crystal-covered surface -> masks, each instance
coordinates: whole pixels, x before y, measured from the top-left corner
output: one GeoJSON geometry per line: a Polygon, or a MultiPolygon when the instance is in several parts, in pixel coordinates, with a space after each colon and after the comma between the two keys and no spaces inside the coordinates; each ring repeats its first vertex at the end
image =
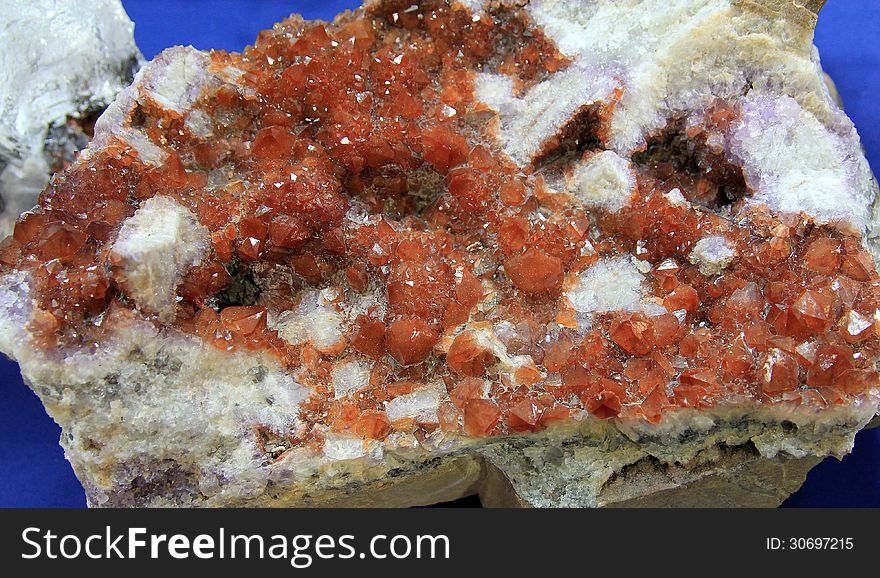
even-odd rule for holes
{"type": "MultiPolygon", "coordinates": [[[[543,430],[554,423],[595,418],[660,424],[670,412],[734,407],[816,411],[876,403],[878,276],[862,238],[869,196],[851,127],[832,111],[823,118],[792,98],[755,87],[755,94],[730,96],[722,89],[641,128],[643,142],[631,148],[633,104],[626,78],[643,63],[619,61],[616,69],[583,62],[588,45],[572,47],[536,24],[554,6],[470,8],[458,4],[381,2],[329,24],[287,19],[241,54],[172,48],[153,62],[99,122],[94,145],[44,192],[38,209],[23,216],[0,253],[8,286],[23,287],[35,298],[26,325],[35,347],[46,352],[95,351],[134,319],[193,338],[217,351],[265,356],[291,380],[291,428],[260,421],[248,424],[268,464],[300,450],[337,459],[368,457],[404,441],[430,446],[439,434],[480,438],[543,430]],[[825,196],[794,210],[796,204],[805,178],[819,179],[825,196]],[[799,154],[807,143],[825,155],[814,163],[787,164],[771,154],[799,154]],[[524,122],[536,127],[520,144],[507,136],[524,122]],[[567,78],[586,78],[595,100],[578,101],[584,88],[567,78]],[[840,199],[861,199],[862,207],[836,211],[840,199]],[[794,143],[789,151],[767,151],[767,142],[794,143]]],[[[748,81],[760,86],[761,71],[748,81]]],[[[721,10],[727,2],[704,2],[721,10]]]]}

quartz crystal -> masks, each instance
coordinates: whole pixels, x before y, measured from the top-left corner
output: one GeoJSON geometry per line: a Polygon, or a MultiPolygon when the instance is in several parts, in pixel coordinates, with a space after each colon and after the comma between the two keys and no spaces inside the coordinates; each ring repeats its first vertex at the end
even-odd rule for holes
{"type": "Polygon", "coordinates": [[[414,504],[481,492],[485,502],[593,506],[668,496],[655,503],[699,503],[673,491],[719,477],[745,489],[750,471],[779,487],[729,499],[742,504],[776,504],[819,457],[849,452],[854,434],[876,414],[880,393],[880,281],[867,243],[876,188],[854,128],[829,95],[811,42],[816,15],[795,2],[771,0],[539,0],[516,2],[375,0],[328,23],[289,17],[239,54],[174,47],[147,64],[96,123],[94,140],[68,169],[56,176],[0,247],[0,349],[20,361],[23,374],[64,430],[62,442],[92,505],[201,505],[414,504]]]}

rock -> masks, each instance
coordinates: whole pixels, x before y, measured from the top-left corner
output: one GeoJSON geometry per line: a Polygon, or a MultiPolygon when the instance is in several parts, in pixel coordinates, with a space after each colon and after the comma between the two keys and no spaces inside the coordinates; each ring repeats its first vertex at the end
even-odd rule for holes
{"type": "Polygon", "coordinates": [[[93,506],[421,505],[478,493],[486,506],[776,505],[801,483],[809,467],[827,455],[844,456],[880,404],[880,278],[866,245],[876,188],[853,125],[836,104],[812,55],[813,14],[792,1],[641,0],[638,10],[603,1],[466,2],[379,0],[326,24],[289,17],[239,55],[173,47],[145,66],[98,120],[92,144],[48,188],[0,247],[0,349],[20,362],[23,375],[64,430],[62,442],[93,506]]]}
{"type": "Polygon", "coordinates": [[[119,0],[38,0],[25,3],[7,0],[0,1],[0,27],[3,31],[0,42],[0,234],[9,234],[19,213],[32,208],[51,175],[72,163],[76,153],[88,143],[95,119],[125,86],[129,84],[143,59],[133,40],[133,26],[119,0]]]}

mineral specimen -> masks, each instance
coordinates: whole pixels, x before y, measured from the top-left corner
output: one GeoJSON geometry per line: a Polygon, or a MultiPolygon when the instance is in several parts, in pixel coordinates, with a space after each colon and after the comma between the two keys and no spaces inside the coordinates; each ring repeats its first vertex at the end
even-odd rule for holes
{"type": "Polygon", "coordinates": [[[829,95],[811,42],[815,13],[784,0],[555,0],[468,2],[377,0],[326,23],[287,18],[240,54],[173,47],[147,65],[97,122],[93,143],[47,189],[0,247],[0,348],[19,361],[23,374],[64,430],[62,442],[92,505],[401,505],[437,501],[477,492],[491,505],[777,504],[821,456],[846,454],[856,433],[876,414],[880,397],[880,279],[866,244],[876,188],[853,126],[829,95]]]}
{"type": "Polygon", "coordinates": [[[95,118],[131,80],[143,59],[133,40],[133,26],[118,0],[31,0],[27,2],[0,0],[0,235],[9,234],[18,215],[34,206],[38,195],[46,185],[51,173],[60,170],[72,162],[74,154],[87,144],[95,118]]]}

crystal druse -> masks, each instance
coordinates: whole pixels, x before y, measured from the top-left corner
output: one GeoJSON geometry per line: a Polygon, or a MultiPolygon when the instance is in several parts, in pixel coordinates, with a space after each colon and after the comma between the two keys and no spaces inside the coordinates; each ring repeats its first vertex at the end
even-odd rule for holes
{"type": "Polygon", "coordinates": [[[820,457],[848,453],[855,434],[876,414],[880,395],[880,282],[871,252],[875,184],[851,122],[833,101],[811,41],[816,15],[794,2],[778,0],[504,1],[376,0],[327,24],[291,16],[239,54],[171,47],[145,66],[97,122],[93,142],[49,186],[0,247],[0,349],[20,362],[23,375],[64,430],[62,442],[92,505],[408,505],[480,493],[486,503],[546,506],[633,504],[778,504],[820,457]]]}

